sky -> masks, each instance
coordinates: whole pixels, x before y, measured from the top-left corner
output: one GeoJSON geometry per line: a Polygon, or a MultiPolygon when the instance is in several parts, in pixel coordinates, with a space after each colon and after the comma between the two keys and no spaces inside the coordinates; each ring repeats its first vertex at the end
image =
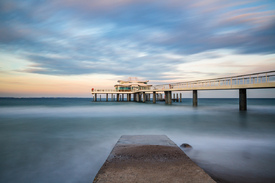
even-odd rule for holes
{"type": "MultiPolygon", "coordinates": [[[[157,84],[206,79],[275,70],[275,0],[269,0],[191,0],[88,0],[0,0],[0,97],[91,97],[90,88],[105,88],[112,89],[117,80],[132,77],[149,80],[151,84],[157,84]]],[[[238,91],[201,92],[203,97],[238,97],[238,91]]],[[[248,92],[248,97],[275,97],[275,89],[255,90],[248,92]]]]}

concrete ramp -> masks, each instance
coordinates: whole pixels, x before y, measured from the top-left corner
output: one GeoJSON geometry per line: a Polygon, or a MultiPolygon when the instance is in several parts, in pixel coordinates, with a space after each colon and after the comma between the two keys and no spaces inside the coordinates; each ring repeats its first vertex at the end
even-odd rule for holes
{"type": "Polygon", "coordinates": [[[139,135],[131,136],[125,135],[120,138],[107,159],[99,171],[94,180],[95,183],[112,182],[120,183],[124,182],[155,183],[165,182],[170,183],[182,183],[186,182],[195,183],[211,183],[216,182],[190,159],[178,146],[165,135],[139,135]]]}

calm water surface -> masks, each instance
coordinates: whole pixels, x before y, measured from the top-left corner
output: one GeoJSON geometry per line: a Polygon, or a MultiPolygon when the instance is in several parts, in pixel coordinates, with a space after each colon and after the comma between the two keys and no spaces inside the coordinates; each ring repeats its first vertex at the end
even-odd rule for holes
{"type": "Polygon", "coordinates": [[[170,106],[160,102],[156,104],[149,103],[121,102],[91,102],[91,99],[76,99],[72,98],[66,99],[38,98],[36,99],[0,99],[0,182],[33,182],[48,183],[65,182],[69,183],[82,182],[91,182],[99,169],[106,159],[115,144],[121,135],[159,134],[165,134],[179,146],[183,143],[189,143],[193,148],[184,150],[189,157],[210,174],[230,182],[275,182],[275,99],[248,99],[248,112],[239,112],[238,107],[238,99],[200,99],[198,108],[193,108],[191,99],[186,99],[181,103],[174,103],[170,106]]]}

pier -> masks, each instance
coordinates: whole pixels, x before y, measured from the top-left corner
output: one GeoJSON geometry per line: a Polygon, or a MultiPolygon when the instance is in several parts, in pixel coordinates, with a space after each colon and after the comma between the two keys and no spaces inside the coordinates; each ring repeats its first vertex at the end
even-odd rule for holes
{"type": "Polygon", "coordinates": [[[101,168],[94,179],[94,183],[121,182],[142,182],[146,183],[149,182],[153,183],[166,182],[171,182],[180,183],[185,182],[208,183],[214,183],[215,181],[188,157],[178,146],[165,135],[137,135],[131,136],[127,135],[121,137],[113,149],[106,161],[101,168]]]}
{"type": "Polygon", "coordinates": [[[182,94],[178,92],[191,91],[193,94],[193,105],[194,107],[198,106],[199,91],[206,90],[239,90],[239,110],[243,111],[247,110],[247,89],[264,89],[275,88],[275,71],[269,71],[267,72],[263,72],[241,75],[219,78],[203,80],[199,80],[158,85],[147,85],[148,81],[142,81],[134,80],[124,81],[118,80],[119,84],[115,86],[115,90],[109,89],[92,89],[91,93],[92,93],[94,97],[94,101],[97,101],[97,94],[106,94],[106,101],[109,101],[108,96],[110,93],[112,97],[112,101],[114,101],[113,95],[115,94],[117,101],[124,101],[124,95],[127,95],[127,101],[144,102],[149,101],[152,94],[153,102],[155,104],[157,100],[161,101],[165,101],[166,104],[172,104],[172,102],[182,102],[182,94]],[[180,97],[177,96],[180,94],[180,97]]]}

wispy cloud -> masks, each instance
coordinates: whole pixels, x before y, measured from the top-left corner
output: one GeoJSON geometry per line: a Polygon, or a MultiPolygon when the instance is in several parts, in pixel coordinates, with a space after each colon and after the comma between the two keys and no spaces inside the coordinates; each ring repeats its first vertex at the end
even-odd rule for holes
{"type": "Polygon", "coordinates": [[[215,0],[199,1],[189,1],[175,0],[171,1],[139,0],[134,1],[126,0],[113,1],[109,0],[98,1],[70,0],[40,1],[25,0],[27,1],[3,0],[0,4],[0,49],[17,55],[33,63],[27,67],[21,69],[20,72],[35,73],[50,75],[112,74],[117,75],[134,75],[154,79],[167,77],[166,73],[177,72],[177,66],[184,63],[191,62],[189,55],[204,54],[202,58],[213,58],[222,57],[217,53],[207,54],[214,50],[231,50],[239,54],[273,54],[275,50],[275,11],[274,2],[268,1],[219,1],[215,0]]]}

